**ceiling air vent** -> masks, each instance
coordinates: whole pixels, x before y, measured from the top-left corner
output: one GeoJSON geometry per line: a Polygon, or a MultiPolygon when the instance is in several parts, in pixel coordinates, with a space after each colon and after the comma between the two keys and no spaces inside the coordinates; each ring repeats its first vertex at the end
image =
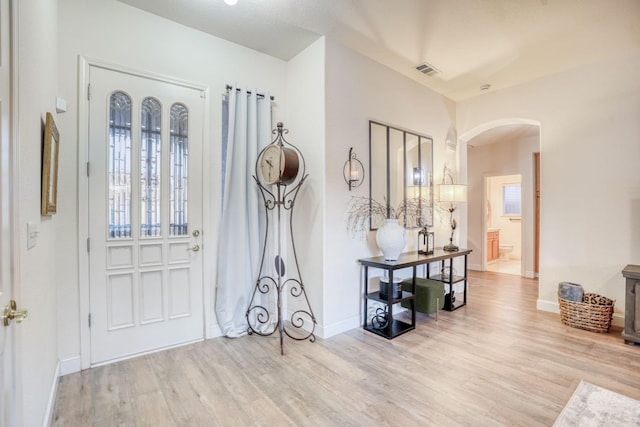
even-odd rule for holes
{"type": "Polygon", "coordinates": [[[436,68],[429,64],[425,62],[426,63],[421,64],[416,67],[416,69],[424,74],[431,76],[439,72],[436,68]]]}

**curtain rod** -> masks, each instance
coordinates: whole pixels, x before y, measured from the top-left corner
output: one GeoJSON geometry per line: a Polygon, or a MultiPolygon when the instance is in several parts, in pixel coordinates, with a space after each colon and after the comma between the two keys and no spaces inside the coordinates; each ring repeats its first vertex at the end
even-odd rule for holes
{"type": "MultiPolygon", "coordinates": [[[[226,85],[226,90],[228,91],[234,88],[230,85],[226,85]]],[[[264,99],[264,94],[258,93],[257,94],[258,97],[263,97],[264,99]]],[[[273,101],[275,100],[274,96],[270,96],[271,101],[273,101]]],[[[236,88],[236,91],[241,91],[241,89],[240,88],[236,88]]],[[[251,91],[247,91],[248,94],[251,94],[251,91]]]]}

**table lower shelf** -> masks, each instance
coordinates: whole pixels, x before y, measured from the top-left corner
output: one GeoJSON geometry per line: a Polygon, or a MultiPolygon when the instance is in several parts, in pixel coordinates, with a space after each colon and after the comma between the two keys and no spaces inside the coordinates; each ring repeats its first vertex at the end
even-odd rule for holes
{"type": "Polygon", "coordinates": [[[391,325],[383,328],[377,328],[370,324],[365,325],[363,328],[368,331],[384,337],[390,339],[414,329],[415,329],[415,326],[405,322],[394,319],[391,325]]]}
{"type": "Polygon", "coordinates": [[[447,311],[454,311],[466,305],[466,303],[462,301],[458,302],[457,301],[452,304],[452,307],[448,307],[447,305],[444,306],[444,310],[447,311]]]}

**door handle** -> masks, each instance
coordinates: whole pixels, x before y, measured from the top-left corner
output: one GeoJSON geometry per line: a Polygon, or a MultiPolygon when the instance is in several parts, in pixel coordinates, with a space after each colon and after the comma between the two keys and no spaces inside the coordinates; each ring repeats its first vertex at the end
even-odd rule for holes
{"type": "Polygon", "coordinates": [[[200,250],[200,249],[199,245],[196,244],[191,247],[186,249],[188,251],[192,251],[196,252],[200,250]]]}
{"type": "Polygon", "coordinates": [[[16,323],[21,323],[28,315],[28,310],[24,309],[17,310],[17,305],[15,300],[11,300],[9,305],[5,306],[3,314],[0,317],[3,321],[4,326],[9,326],[11,320],[15,320],[16,323]]]}

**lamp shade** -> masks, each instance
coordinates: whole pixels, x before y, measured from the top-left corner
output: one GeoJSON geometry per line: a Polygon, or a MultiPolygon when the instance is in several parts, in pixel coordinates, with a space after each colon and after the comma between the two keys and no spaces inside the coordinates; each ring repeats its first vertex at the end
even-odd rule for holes
{"type": "Polygon", "coordinates": [[[463,203],[467,201],[467,186],[460,184],[440,184],[439,187],[439,198],[440,202],[449,202],[453,203],[457,202],[461,202],[463,203]]]}

